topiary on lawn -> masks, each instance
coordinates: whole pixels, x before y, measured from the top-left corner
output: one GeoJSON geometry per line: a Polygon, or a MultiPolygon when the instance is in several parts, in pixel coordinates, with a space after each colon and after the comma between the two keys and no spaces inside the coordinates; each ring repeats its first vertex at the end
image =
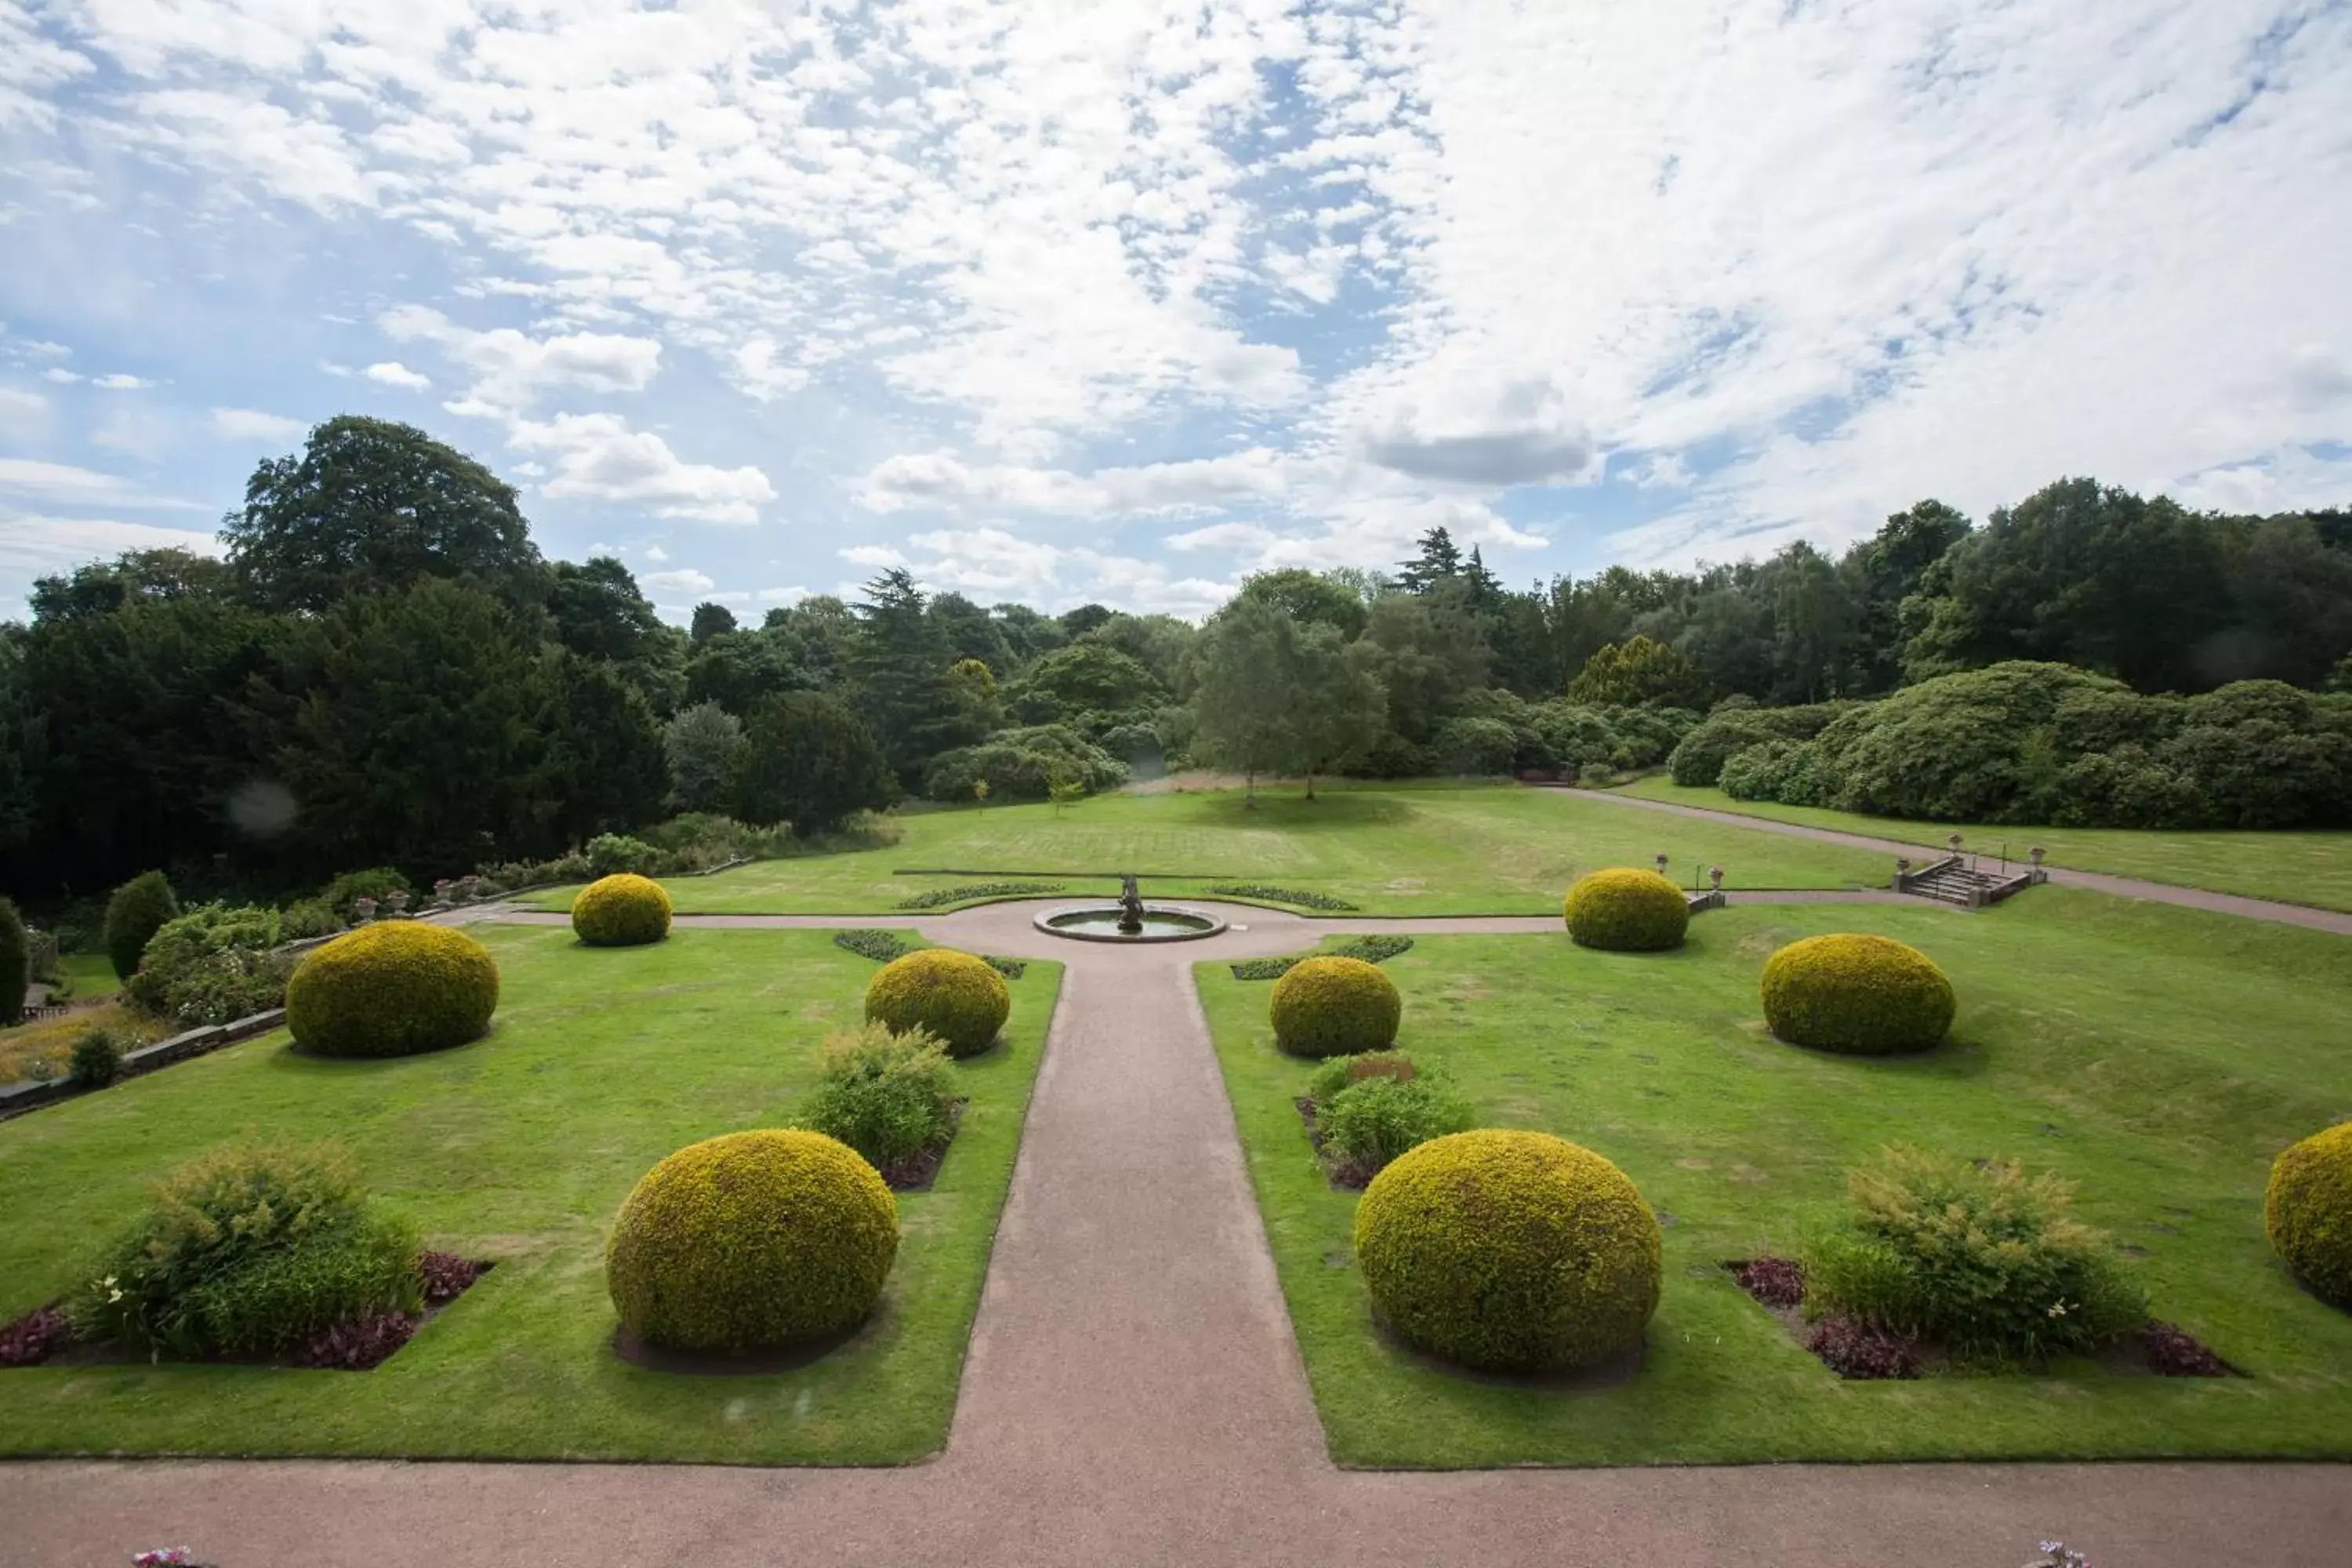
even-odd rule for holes
{"type": "Polygon", "coordinates": [[[2274,1163],[2265,1193],[2265,1229],[2273,1249],[2314,1294],[2336,1306],[2352,1310],[2352,1121],[2334,1125],[2287,1148],[2274,1163]]]}
{"type": "Polygon", "coordinates": [[[286,985],[287,1020],[297,1044],[313,1054],[332,1057],[394,1057],[455,1047],[485,1034],[499,999],[499,979],[494,960],[481,942],[459,931],[422,921],[375,922],[312,950],[286,985]]]}
{"type": "Polygon", "coordinates": [[[1326,954],[1301,960],[1274,983],[1270,998],[1270,1016],[1279,1048],[1293,1055],[1318,1058],[1385,1050],[1394,1040],[1401,1017],[1402,999],[1395,984],[1377,965],[1359,959],[1326,954]]]}
{"type": "Polygon", "coordinates": [[[21,917],[13,901],[0,896],[0,1026],[13,1026],[21,1021],[30,977],[31,961],[30,939],[21,917]]]}
{"type": "Polygon", "coordinates": [[[584,945],[620,946],[647,944],[662,941],[671,929],[672,903],[666,890],[655,880],[630,872],[606,876],[590,884],[576,895],[570,913],[576,936],[584,945]]]}
{"type": "Polygon", "coordinates": [[[1891,939],[1869,934],[1840,933],[1804,939],[1780,949],[1767,963],[1761,979],[1762,1004],[1772,1034],[1785,1042],[1844,1054],[1882,1055],[1931,1048],[1945,1037],[1956,1011],[1955,991],[1942,971],[1920,951],[1891,939]]]}
{"type": "Polygon", "coordinates": [[[1371,1181],[1357,1208],[1355,1249],[1373,1306],[1394,1331],[1412,1344],[1473,1367],[1527,1373],[1593,1365],[1637,1343],[1660,1298],[1661,1227],[1634,1184],[1607,1158],[1556,1137],[1533,1131],[1486,1130],[1435,1138],[1399,1156],[1371,1181]]]}
{"type": "Polygon", "coordinates": [[[865,998],[865,1016],[898,1034],[919,1029],[937,1037],[955,1058],[967,1058],[984,1052],[993,1043],[1009,1015],[1012,996],[1003,977],[982,958],[950,949],[925,949],[908,953],[887,963],[869,983],[865,998]]]}
{"type": "Polygon", "coordinates": [[[146,946],[156,931],[180,913],[179,903],[163,872],[155,870],[138,875],[114,890],[108,902],[104,921],[104,936],[110,963],[119,978],[128,981],[135,973],[146,946]]]}
{"type": "Polygon", "coordinates": [[[1571,939],[1581,947],[1615,952],[1654,952],[1677,948],[1684,941],[1689,918],[1686,896],[1669,879],[1655,871],[1622,867],[1596,871],[1578,879],[1567,895],[1563,912],[1571,939]]]}
{"type": "Polygon", "coordinates": [[[795,1129],[730,1133],[689,1145],[667,1156],[639,1180],[618,1215],[607,1250],[608,1291],[625,1326],[646,1344],[681,1351],[741,1352],[817,1339],[852,1328],[869,1314],[889,1274],[898,1242],[897,1202],[875,1169],[847,1146],[821,1133],[795,1129]]]}

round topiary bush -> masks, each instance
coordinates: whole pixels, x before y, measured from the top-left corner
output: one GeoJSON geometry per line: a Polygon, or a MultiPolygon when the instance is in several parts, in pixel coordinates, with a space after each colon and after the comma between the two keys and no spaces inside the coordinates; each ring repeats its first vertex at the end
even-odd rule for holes
{"type": "Polygon", "coordinates": [[[865,999],[865,1016],[899,1034],[919,1027],[942,1040],[951,1056],[963,1058],[983,1053],[993,1043],[1009,1015],[1012,996],[1003,977],[982,958],[954,950],[926,949],[905,954],[884,966],[869,984],[865,999]]]}
{"type": "Polygon", "coordinates": [[[1394,1040],[1401,1017],[1402,998],[1392,980],[1375,964],[1355,958],[1328,955],[1306,958],[1280,976],[1273,985],[1268,1010],[1279,1048],[1301,1057],[1318,1058],[1386,1050],[1394,1040]]]}
{"type": "Polygon", "coordinates": [[[1534,1131],[1487,1130],[1438,1137],[1401,1154],[1372,1180],[1357,1207],[1355,1250],[1373,1305],[1392,1330],[1408,1342],[1472,1367],[1526,1373],[1593,1365],[1638,1342],[1661,1295],[1661,1231],[1635,1184],[1610,1161],[1572,1142],[1534,1131]]]}
{"type": "Polygon", "coordinates": [[[140,874],[115,889],[109,900],[103,921],[104,937],[111,966],[119,978],[128,981],[136,972],[146,946],[160,929],[181,913],[176,896],[163,871],[155,870],[140,874]]]}
{"type": "Polygon", "coordinates": [[[292,975],[286,987],[287,1021],[297,1043],[309,1053],[332,1057],[394,1057],[453,1047],[478,1038],[487,1031],[499,994],[499,973],[491,955],[479,942],[457,930],[419,921],[385,921],[361,928],[310,952],[292,975]]]}
{"type": "Polygon", "coordinates": [[[593,881],[576,895],[570,915],[576,936],[583,944],[598,946],[642,945],[660,942],[669,932],[673,908],[667,892],[655,880],[633,873],[618,873],[593,881]]]}
{"type": "Polygon", "coordinates": [[[1577,945],[1603,951],[1648,952],[1670,950],[1683,943],[1689,919],[1686,897],[1670,879],[1654,871],[1622,867],[1591,872],[1575,882],[1566,897],[1564,913],[1569,932],[1577,945]]]}
{"type": "Polygon", "coordinates": [[[2275,1252],[2316,1297],[2352,1310],[2352,1121],[2334,1125],[2287,1148],[2273,1163],[2265,1196],[2265,1230],[2275,1252]]]}
{"type": "Polygon", "coordinates": [[[1761,981],[1762,1004],[1772,1035],[1788,1043],[1844,1054],[1882,1055],[1932,1048],[1945,1037],[1957,1008],[1950,981],[1928,957],[1906,943],[1872,934],[1837,933],[1805,939],[1779,949],[1766,963],[1761,981]]]}
{"type": "Polygon", "coordinates": [[[639,1180],[619,1213],[607,1250],[607,1289],[625,1326],[647,1345],[683,1351],[737,1352],[786,1345],[846,1331],[866,1318],[883,1289],[899,1244],[896,1200],[874,1168],[847,1146],[820,1132],[785,1130],[736,1132],[694,1143],[667,1156],[639,1180]]]}

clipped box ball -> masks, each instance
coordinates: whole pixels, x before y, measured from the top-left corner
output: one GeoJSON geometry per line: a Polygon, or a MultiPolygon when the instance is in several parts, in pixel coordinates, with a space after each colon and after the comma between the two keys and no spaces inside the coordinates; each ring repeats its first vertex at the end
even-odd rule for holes
{"type": "Polygon", "coordinates": [[[489,952],[480,942],[458,930],[425,922],[403,921],[373,923],[312,950],[295,971],[286,988],[287,1023],[298,1045],[314,1055],[353,1058],[394,1057],[454,1047],[478,1038],[487,1031],[499,995],[499,975],[489,952]]]}

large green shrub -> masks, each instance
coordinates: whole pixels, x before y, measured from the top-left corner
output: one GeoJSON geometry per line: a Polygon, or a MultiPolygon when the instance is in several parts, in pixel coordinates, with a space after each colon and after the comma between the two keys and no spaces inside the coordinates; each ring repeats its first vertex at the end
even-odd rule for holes
{"type": "Polygon", "coordinates": [[[2147,1298],[2102,1233],[2072,1218],[2073,1186],[2045,1173],[2029,1177],[2016,1163],[1967,1161],[1895,1147],[1849,1173],[1850,1209],[1836,1225],[1821,1232],[1803,1252],[1807,1310],[1937,1342],[1967,1357],[2032,1361],[2096,1351],[2147,1321],[2147,1298]]]}
{"type": "Polygon", "coordinates": [[[1476,1123],[1475,1108],[1442,1075],[1423,1067],[1409,1074],[1372,1073],[1359,1078],[1316,1101],[1316,1126],[1325,1155],[1339,1166],[1370,1176],[1413,1148],[1440,1137],[1468,1131],[1476,1123]]]}
{"type": "Polygon", "coordinates": [[[1441,1137],[1404,1152],[1372,1180],[1358,1207],[1354,1228],[1355,1250],[1372,1304],[1394,1332],[1412,1344],[1475,1367],[1524,1373],[1587,1366],[1636,1344],[1660,1298],[1662,1237],[1657,1220],[1633,1183],[1612,1163],[1589,1150],[1545,1133],[1481,1130],[1441,1137]]]}
{"type": "Polygon", "coordinates": [[[126,994],[146,1010],[188,1026],[220,1024],[275,1008],[282,1000],[292,960],[274,951],[283,936],[278,912],[266,906],[235,906],[215,902],[194,907],[168,922],[148,942],[141,966],[125,985],[126,994]]]}
{"type": "Polygon", "coordinates": [[[347,1316],[372,1309],[414,1310],[420,1305],[419,1240],[414,1226],[369,1202],[347,1157],[325,1144],[308,1148],[233,1147],[212,1152],[175,1170],[156,1186],[149,1211],[100,1251],[68,1304],[79,1338],[127,1340],[139,1346],[184,1356],[265,1352],[291,1347],[347,1316]]]}
{"type": "Polygon", "coordinates": [[[1564,917],[1570,937],[1579,946],[1613,952],[1657,952],[1680,946],[1685,936],[1689,916],[1687,898],[1672,881],[1655,871],[1620,867],[1589,873],[1571,886],[1564,903],[1564,917]]]}
{"type": "Polygon", "coordinates": [[[1327,954],[1309,957],[1291,966],[1273,985],[1269,1000],[1270,1019],[1279,1048],[1293,1055],[1319,1058],[1384,1050],[1394,1041],[1402,1015],[1402,997],[1392,980],[1375,964],[1355,958],[1327,954]]]}
{"type": "Polygon", "coordinates": [[[2266,1231],[2273,1250],[2315,1295],[2335,1305],[2352,1310],[2352,1121],[2330,1127],[2289,1147],[2274,1162],[2267,1186],[2264,1207],[2266,1231]]]}
{"type": "Polygon", "coordinates": [[[662,885],[643,876],[625,872],[604,876],[575,895],[570,914],[575,934],[583,944],[593,946],[641,945],[660,942],[668,934],[672,921],[672,903],[662,885]]]}
{"type": "Polygon", "coordinates": [[[870,1022],[858,1033],[828,1041],[824,1069],[816,1088],[803,1105],[799,1123],[840,1141],[880,1170],[939,1144],[950,1135],[958,1088],[956,1070],[942,1041],[919,1029],[899,1034],[870,1022]]]}
{"type": "Polygon", "coordinates": [[[414,896],[415,890],[406,877],[394,868],[374,867],[341,873],[330,881],[319,895],[340,922],[350,923],[356,920],[355,901],[364,897],[382,907],[394,891],[414,896]]]}
{"type": "Polygon", "coordinates": [[[1772,1034],[1787,1043],[1844,1054],[1882,1055],[1928,1049],[1944,1039],[1956,1011],[1956,995],[1948,979],[1927,955],[1905,943],[1873,934],[1834,933],[1800,940],[1778,950],[1766,963],[1760,984],[1762,1005],[1772,1034]]]}
{"type": "Polygon", "coordinates": [[[2009,822],[2045,821],[2062,764],[2052,733],[2062,704],[2129,693],[2122,683],[2065,666],[2020,661],[1928,680],[1840,717],[1821,732],[1822,768],[1843,809],[1937,820],[2009,822]]]}
{"type": "Polygon", "coordinates": [[[1049,724],[998,731],[982,743],[942,752],[930,761],[924,773],[922,794],[934,801],[962,803],[972,800],[974,781],[986,780],[992,801],[1045,800],[1056,778],[1076,782],[1091,794],[1116,787],[1128,780],[1127,765],[1067,724],[1049,724]]]}
{"type": "Polygon", "coordinates": [[[624,1325],[647,1344],[683,1351],[741,1352],[821,1338],[853,1328],[869,1314],[886,1282],[898,1246],[897,1202],[872,1165],[843,1143],[817,1131],[784,1130],[736,1132],[694,1143],[667,1156],[638,1181],[616,1218],[607,1251],[607,1289],[624,1325]]]}
{"type": "Polygon", "coordinates": [[[1776,801],[1788,804],[1816,805],[1825,804],[1829,795],[1821,777],[1822,758],[1817,742],[1771,740],[1740,749],[1723,763],[1718,782],[1725,794],[1735,799],[1776,801]]]}
{"type": "Polygon", "coordinates": [[[0,896],[0,1026],[10,1026],[21,1021],[31,973],[31,944],[26,929],[13,901],[0,896]]]}
{"type": "Polygon", "coordinates": [[[108,901],[104,921],[105,942],[110,963],[119,978],[127,982],[137,971],[147,943],[165,923],[180,914],[178,900],[163,871],[145,872],[117,888],[108,901]]]}
{"type": "Polygon", "coordinates": [[[1811,740],[1833,720],[1854,707],[1851,702],[1833,702],[1768,710],[1752,705],[1720,707],[1686,731],[1674,747],[1669,762],[1671,777],[1677,785],[1716,785],[1729,757],[1747,748],[1770,741],[1801,742],[1811,740]]]}
{"type": "Polygon", "coordinates": [[[377,922],[349,933],[309,952],[286,987],[288,1023],[295,1040],[306,1052],[331,1057],[394,1057],[457,1046],[479,1037],[488,1027],[499,996],[499,973],[489,952],[475,938],[448,927],[406,921],[377,922]]]}
{"type": "Polygon", "coordinates": [[[871,979],[865,998],[865,1017],[900,1034],[919,1029],[940,1039],[953,1057],[967,1058],[984,1052],[993,1044],[1010,1014],[1011,994],[1003,976],[982,958],[951,949],[922,949],[892,961],[871,979]]]}
{"type": "Polygon", "coordinates": [[[642,879],[665,868],[666,855],[654,846],[631,836],[607,833],[590,839],[583,847],[593,874],[600,879],[623,875],[634,875],[642,879]]]}

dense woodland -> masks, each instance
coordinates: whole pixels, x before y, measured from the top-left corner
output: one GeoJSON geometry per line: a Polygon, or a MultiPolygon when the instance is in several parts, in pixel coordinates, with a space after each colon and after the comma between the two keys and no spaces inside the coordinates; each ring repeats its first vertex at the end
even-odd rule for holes
{"type": "Polygon", "coordinates": [[[152,867],[195,889],[279,892],[373,864],[438,878],[698,812],[814,835],[894,801],[1065,797],[1183,761],[1280,775],[1591,774],[1659,764],[1754,795],[1944,817],[2263,826],[2352,821],[2352,698],[2321,694],[2352,687],[2352,512],[2225,517],[2065,479],[1977,523],[1926,500],[1834,558],[1801,542],[1764,559],[1681,573],[1610,570],[1515,590],[1438,530],[1391,573],[1281,571],[1256,575],[1203,626],[1087,605],[1059,615],[926,592],[903,571],[884,572],[854,602],[817,595],[750,623],[704,604],[685,630],[664,625],[621,562],[543,560],[509,486],[415,428],[346,416],[317,426],[301,452],[260,465],[223,528],[224,557],[137,552],[37,583],[29,623],[0,625],[0,886],[39,900],[96,891],[152,867]]]}

